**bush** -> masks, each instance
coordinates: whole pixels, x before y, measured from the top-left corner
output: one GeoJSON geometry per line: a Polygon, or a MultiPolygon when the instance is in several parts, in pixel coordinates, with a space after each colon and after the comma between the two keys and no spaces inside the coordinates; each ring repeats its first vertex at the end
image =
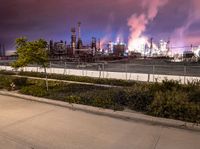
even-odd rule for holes
{"type": "Polygon", "coordinates": [[[0,74],[5,75],[16,75],[16,73],[12,71],[0,70],[0,74]]]}
{"type": "Polygon", "coordinates": [[[127,90],[127,105],[130,109],[138,111],[144,112],[148,111],[149,106],[153,100],[153,96],[149,89],[150,88],[148,88],[144,86],[140,86],[130,89],[127,90]]]}
{"type": "Polygon", "coordinates": [[[5,89],[10,90],[11,88],[11,86],[10,86],[12,82],[12,77],[8,76],[1,75],[0,78],[0,87],[1,89],[5,89]]]}
{"type": "Polygon", "coordinates": [[[81,98],[79,96],[71,95],[69,96],[67,96],[64,101],[66,102],[73,103],[77,103],[75,104],[81,103],[81,98]]]}
{"type": "Polygon", "coordinates": [[[188,96],[186,93],[175,90],[171,91],[162,92],[160,91],[156,93],[154,99],[152,103],[149,107],[149,113],[153,115],[154,116],[169,118],[177,119],[182,120],[190,121],[194,122],[198,122],[199,120],[199,115],[200,111],[199,106],[189,102],[188,97],[188,96]]]}
{"type": "Polygon", "coordinates": [[[21,88],[20,93],[28,95],[30,95],[38,97],[48,97],[49,93],[49,91],[48,93],[45,87],[33,85],[34,86],[30,86],[22,87],[22,90],[21,88]]]}
{"type": "MultiPolygon", "coordinates": [[[[113,79],[104,79],[88,77],[74,76],[69,75],[53,74],[48,74],[48,78],[53,79],[63,80],[70,81],[84,82],[98,84],[104,84],[120,86],[131,86],[137,83],[134,81],[129,81],[113,79]]],[[[32,72],[25,72],[21,71],[20,73],[19,71],[19,75],[26,76],[30,76],[35,77],[44,78],[46,77],[44,73],[32,72]]]]}
{"type": "Polygon", "coordinates": [[[181,90],[183,89],[183,85],[181,85],[178,81],[170,80],[165,80],[161,83],[156,83],[158,82],[149,85],[149,88],[153,94],[154,93],[160,91],[171,91],[175,89],[177,90],[181,90]]]}
{"type": "Polygon", "coordinates": [[[13,78],[12,81],[15,85],[17,88],[18,89],[19,89],[24,86],[27,86],[27,78],[13,78]]]}
{"type": "Polygon", "coordinates": [[[120,103],[124,100],[125,100],[124,96],[118,96],[119,94],[119,92],[118,92],[113,89],[101,90],[103,89],[98,89],[95,91],[91,91],[83,92],[80,94],[79,95],[80,99],[78,103],[81,104],[90,105],[98,107],[107,108],[117,110],[123,110],[124,108],[122,103],[120,103]]]}
{"type": "MultiPolygon", "coordinates": [[[[1,75],[0,80],[0,88],[10,90],[11,88],[10,84],[13,83],[16,85],[16,89],[20,89],[20,93],[39,97],[43,97],[51,99],[63,101],[71,103],[81,104],[110,109],[117,110],[124,110],[124,108],[128,108],[134,110],[146,113],[154,116],[170,118],[199,123],[200,121],[200,82],[193,82],[186,85],[181,85],[175,81],[165,81],[162,83],[156,83],[152,84],[144,83],[133,83],[131,86],[122,88],[122,87],[115,88],[113,87],[101,87],[92,85],[72,84],[63,82],[53,81],[49,81],[49,90],[47,93],[45,86],[45,80],[34,79],[20,78],[13,76],[1,75]]],[[[81,82],[86,80],[95,82],[101,81],[106,82],[111,80],[101,80],[92,78],[84,77],[80,77],[81,82]]],[[[60,80],[61,79],[71,77],[73,77],[69,79],[77,79],[77,77],[72,76],[56,75],[52,75],[52,77],[57,77],[61,76],[60,80]]]]}
{"type": "Polygon", "coordinates": [[[196,104],[200,104],[200,88],[195,88],[195,89],[188,92],[189,100],[191,102],[195,103],[196,104]]]}

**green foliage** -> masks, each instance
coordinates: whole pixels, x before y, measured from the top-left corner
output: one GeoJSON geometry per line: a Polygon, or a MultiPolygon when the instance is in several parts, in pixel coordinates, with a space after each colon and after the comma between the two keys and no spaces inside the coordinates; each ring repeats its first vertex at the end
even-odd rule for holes
{"type": "Polygon", "coordinates": [[[10,85],[12,82],[12,77],[8,76],[1,75],[0,78],[0,89],[5,89],[10,90],[11,89],[10,85]]]}
{"type": "Polygon", "coordinates": [[[21,38],[16,39],[16,44],[18,59],[13,64],[12,62],[12,67],[17,68],[24,67],[28,65],[29,64],[37,64],[43,66],[41,67],[46,67],[47,65],[48,60],[48,56],[46,48],[47,46],[47,42],[45,40],[41,39],[34,41],[30,42],[27,40],[28,39],[23,37],[21,38]]]}
{"type": "Polygon", "coordinates": [[[167,82],[151,84],[145,83],[136,83],[129,87],[112,88],[100,87],[92,85],[73,84],[69,83],[50,81],[49,84],[49,92],[44,87],[44,81],[35,79],[18,78],[14,76],[1,75],[0,80],[0,88],[10,90],[11,88],[10,84],[13,83],[16,85],[16,89],[19,89],[21,93],[29,95],[63,101],[71,103],[81,104],[110,109],[117,110],[122,110],[128,108],[133,110],[143,112],[155,116],[177,119],[187,121],[200,123],[200,84],[197,82],[190,83],[187,85],[180,85],[179,83],[171,81],[167,82]]]}
{"type": "Polygon", "coordinates": [[[188,93],[189,98],[190,96],[189,100],[192,102],[197,103],[195,104],[200,104],[200,88],[197,88],[193,90],[188,93]]]}
{"type": "Polygon", "coordinates": [[[20,89],[20,93],[21,93],[34,96],[39,97],[47,97],[49,94],[48,90],[47,92],[46,90],[43,86],[31,85],[33,86],[28,86],[22,87],[21,91],[20,89]]]}
{"type": "Polygon", "coordinates": [[[175,90],[171,91],[162,92],[160,91],[156,93],[153,101],[149,108],[150,111],[148,112],[154,116],[169,118],[172,118],[182,120],[190,121],[195,122],[199,122],[200,120],[200,105],[198,105],[194,104],[190,102],[189,103],[188,96],[186,93],[175,90]]]}
{"type": "MultiPolygon", "coordinates": [[[[139,84],[135,81],[127,81],[123,80],[109,79],[92,78],[90,77],[73,76],[69,75],[55,74],[54,74],[48,74],[48,78],[53,79],[63,80],[70,81],[84,82],[98,84],[117,85],[115,86],[126,86],[124,87],[132,86],[136,84],[139,84]]],[[[19,75],[26,76],[37,77],[41,78],[45,78],[45,74],[44,73],[32,72],[19,72],[19,75]]]]}
{"type": "Polygon", "coordinates": [[[45,71],[46,77],[46,88],[48,91],[48,84],[47,77],[46,68],[48,64],[48,58],[47,47],[47,43],[45,40],[41,39],[34,41],[31,42],[27,40],[28,39],[23,37],[21,38],[16,39],[16,43],[18,59],[13,63],[12,62],[12,67],[16,69],[22,67],[24,67],[30,64],[37,64],[43,67],[45,71]]]}
{"type": "Polygon", "coordinates": [[[16,73],[12,71],[0,70],[0,74],[5,75],[15,75],[16,73]]]}
{"type": "Polygon", "coordinates": [[[12,81],[16,86],[26,86],[27,84],[27,78],[13,78],[12,81]]]}
{"type": "Polygon", "coordinates": [[[153,98],[154,98],[152,93],[150,92],[149,88],[148,88],[144,86],[136,86],[138,87],[134,86],[136,87],[127,90],[127,105],[130,109],[138,111],[145,112],[149,110],[149,106],[153,100],[153,98]]]}
{"type": "Polygon", "coordinates": [[[81,99],[82,99],[80,104],[85,104],[94,106],[98,107],[107,108],[115,110],[122,110],[124,109],[124,105],[123,100],[125,99],[125,95],[124,97],[122,93],[120,97],[119,95],[121,91],[121,93],[124,91],[117,89],[119,90],[113,89],[107,89],[105,90],[101,89],[97,89],[99,90],[86,92],[80,94],[81,99]]]}
{"type": "Polygon", "coordinates": [[[25,78],[11,77],[13,76],[0,75],[0,88],[3,89],[11,90],[11,84],[14,84],[15,86],[16,87],[13,89],[17,90],[15,89],[19,89],[23,86],[26,86],[27,84],[27,79],[25,78]]]}
{"type": "Polygon", "coordinates": [[[163,92],[167,91],[171,91],[175,89],[179,90],[183,89],[183,85],[181,85],[178,81],[170,80],[165,80],[161,83],[156,83],[158,82],[149,85],[149,87],[152,93],[154,93],[158,91],[163,91],[163,92]]]}

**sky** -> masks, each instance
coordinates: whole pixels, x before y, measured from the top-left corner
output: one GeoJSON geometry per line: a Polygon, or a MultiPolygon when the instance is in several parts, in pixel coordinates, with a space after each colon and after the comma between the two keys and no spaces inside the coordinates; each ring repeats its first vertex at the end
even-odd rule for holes
{"type": "Polygon", "coordinates": [[[157,42],[161,39],[170,40],[173,46],[196,45],[200,45],[200,0],[0,0],[0,43],[4,43],[7,50],[12,50],[15,48],[14,43],[15,39],[22,36],[26,36],[30,40],[34,40],[39,38],[43,38],[47,40],[66,40],[68,44],[70,41],[70,28],[76,26],[78,21],[82,22],[81,32],[83,41],[86,44],[90,43],[92,37],[100,38],[102,41],[114,41],[118,38],[128,43],[133,38],[144,36],[149,38],[153,37],[154,41],[157,42]]]}

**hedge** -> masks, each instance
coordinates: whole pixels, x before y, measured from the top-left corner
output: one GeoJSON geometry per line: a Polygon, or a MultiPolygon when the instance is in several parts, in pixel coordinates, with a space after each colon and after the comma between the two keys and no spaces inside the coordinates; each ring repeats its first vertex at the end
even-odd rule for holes
{"type": "MultiPolygon", "coordinates": [[[[97,78],[78,76],[69,75],[55,74],[48,74],[48,78],[53,79],[64,80],[69,81],[84,82],[98,84],[114,85],[117,86],[131,86],[135,84],[137,84],[137,82],[135,81],[130,81],[115,79],[107,79],[97,78]]],[[[28,76],[35,77],[44,78],[46,77],[44,73],[32,72],[24,72],[22,71],[18,73],[19,75],[24,76],[28,76]]]]}
{"type": "Polygon", "coordinates": [[[101,87],[90,85],[75,84],[60,82],[49,81],[49,91],[46,91],[45,84],[44,80],[31,79],[23,78],[19,78],[12,76],[0,75],[0,88],[9,90],[11,89],[10,84],[13,83],[16,85],[15,89],[20,91],[20,93],[30,95],[68,102],[73,103],[88,105],[98,107],[106,108],[116,110],[123,110],[127,108],[132,110],[142,112],[154,116],[169,118],[187,121],[191,122],[200,123],[200,86],[199,82],[194,82],[187,85],[181,85],[177,82],[171,81],[165,81],[162,83],[156,83],[152,84],[144,83],[140,83],[133,85],[129,87],[119,88],[111,88],[101,87]]]}

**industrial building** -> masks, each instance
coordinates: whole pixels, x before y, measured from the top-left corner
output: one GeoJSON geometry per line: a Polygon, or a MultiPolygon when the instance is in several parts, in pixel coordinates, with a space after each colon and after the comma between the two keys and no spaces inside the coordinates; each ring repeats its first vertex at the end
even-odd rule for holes
{"type": "Polygon", "coordinates": [[[119,42],[111,42],[111,40],[108,44],[107,53],[109,55],[120,56],[124,56],[126,51],[126,44],[122,42],[118,41],[119,42]]]}
{"type": "Polygon", "coordinates": [[[81,34],[81,22],[78,22],[78,24],[77,29],[75,27],[71,28],[71,39],[70,44],[66,44],[68,43],[65,41],[63,41],[55,42],[51,40],[49,44],[49,49],[50,59],[53,60],[58,60],[75,59],[80,61],[82,60],[91,61],[92,59],[95,55],[97,51],[97,47],[96,38],[92,36],[92,40],[90,45],[83,45],[81,34]],[[77,36],[77,32],[75,31],[78,30],[78,38],[77,36]]]}
{"type": "MultiPolygon", "coordinates": [[[[67,61],[92,62],[100,60],[115,60],[122,59],[128,56],[131,58],[142,58],[140,57],[149,58],[176,58],[176,53],[173,53],[173,49],[175,51],[177,50],[170,47],[170,41],[159,40],[158,44],[153,43],[153,38],[147,39],[149,38],[140,38],[135,40],[129,48],[125,43],[119,40],[116,42],[109,41],[111,42],[105,43],[102,47],[101,40],[91,36],[91,40],[90,44],[84,44],[82,39],[81,32],[81,22],[77,22],[77,27],[72,27],[70,31],[71,31],[71,37],[70,41],[62,41],[55,42],[51,40],[49,43],[49,50],[50,60],[55,61],[67,61]]],[[[182,60],[186,60],[191,59],[191,57],[195,58],[200,56],[200,47],[195,47],[193,46],[189,48],[191,52],[187,53],[188,49],[184,48],[183,50],[180,50],[184,52],[181,55],[182,60]]],[[[4,55],[5,52],[2,52],[3,46],[0,46],[1,51],[0,54],[4,55]]],[[[178,55],[180,58],[180,52],[178,55]]]]}

